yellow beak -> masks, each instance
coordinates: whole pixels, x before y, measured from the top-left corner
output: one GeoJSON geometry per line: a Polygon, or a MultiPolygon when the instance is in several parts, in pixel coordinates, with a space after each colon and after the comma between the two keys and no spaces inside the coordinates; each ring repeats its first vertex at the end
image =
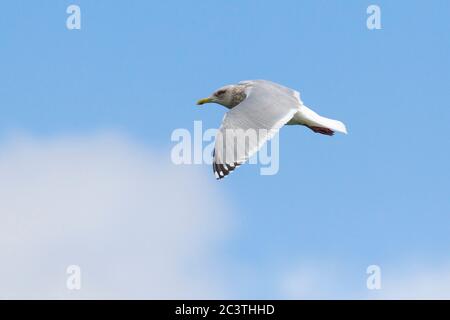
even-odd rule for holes
{"type": "Polygon", "coordinates": [[[205,99],[201,99],[197,101],[197,105],[202,105],[206,103],[211,103],[212,101],[212,99],[210,98],[203,98],[205,99]]]}

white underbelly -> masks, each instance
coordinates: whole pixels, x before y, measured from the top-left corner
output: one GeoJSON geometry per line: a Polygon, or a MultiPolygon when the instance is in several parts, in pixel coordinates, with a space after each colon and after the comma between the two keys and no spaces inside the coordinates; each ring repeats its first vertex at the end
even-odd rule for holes
{"type": "Polygon", "coordinates": [[[308,120],[299,110],[298,112],[294,114],[294,115],[290,121],[285,124],[287,125],[305,125],[309,124],[308,121],[308,120]]]}

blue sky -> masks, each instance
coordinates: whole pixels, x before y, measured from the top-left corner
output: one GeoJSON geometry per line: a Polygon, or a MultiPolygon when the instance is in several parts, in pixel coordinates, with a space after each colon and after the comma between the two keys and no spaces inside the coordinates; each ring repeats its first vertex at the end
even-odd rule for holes
{"type": "MultiPolygon", "coordinates": [[[[1,49],[0,94],[0,137],[5,142],[13,132],[22,132],[37,139],[48,139],[68,135],[85,135],[106,130],[119,133],[161,155],[161,160],[170,166],[171,132],[178,127],[192,130],[194,120],[202,120],[205,128],[218,128],[225,110],[219,106],[195,107],[195,101],[223,85],[249,79],[268,79],[299,90],[305,104],[323,115],[341,120],[347,124],[349,134],[330,137],[317,135],[301,127],[285,127],[281,132],[280,172],[274,176],[260,176],[258,165],[245,165],[224,181],[214,182],[214,187],[232,209],[232,232],[216,251],[215,261],[227,261],[228,278],[240,279],[230,290],[230,297],[261,298],[280,298],[279,280],[283,272],[303,263],[317,265],[318,270],[342,270],[337,277],[344,285],[317,293],[321,297],[365,297],[355,293],[365,289],[365,268],[371,264],[380,265],[388,277],[416,265],[431,266],[447,264],[450,259],[450,172],[449,125],[450,46],[449,1],[376,1],[382,12],[382,30],[366,29],[366,9],[372,1],[199,1],[195,3],[183,1],[7,1],[2,4],[3,16],[0,22],[1,49]],[[65,28],[66,9],[71,3],[81,6],[82,29],[69,31],[65,28]]],[[[199,173],[205,180],[213,179],[212,168],[202,165],[185,168],[199,173]]],[[[184,182],[186,190],[197,185],[184,182]]]]}

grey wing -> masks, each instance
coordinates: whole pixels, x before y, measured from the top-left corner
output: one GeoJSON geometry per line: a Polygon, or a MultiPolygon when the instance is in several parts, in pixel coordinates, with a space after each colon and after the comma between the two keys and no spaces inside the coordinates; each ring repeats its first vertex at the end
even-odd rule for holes
{"type": "Polygon", "coordinates": [[[288,122],[299,109],[299,103],[298,94],[294,91],[267,81],[248,81],[240,83],[247,85],[246,95],[246,99],[237,106],[230,110],[225,116],[216,138],[214,153],[213,169],[217,180],[226,176],[238,166],[246,161],[261,148],[264,143],[269,140],[277,133],[280,128],[288,122]]]}

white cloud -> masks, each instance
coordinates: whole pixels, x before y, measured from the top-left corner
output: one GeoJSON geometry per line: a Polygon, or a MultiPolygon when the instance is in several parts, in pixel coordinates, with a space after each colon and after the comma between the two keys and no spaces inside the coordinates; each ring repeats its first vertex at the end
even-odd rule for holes
{"type": "Polygon", "coordinates": [[[222,280],[219,258],[212,253],[227,233],[229,225],[227,202],[219,193],[214,180],[192,167],[181,167],[170,164],[169,156],[148,152],[148,148],[131,143],[128,139],[112,134],[99,134],[85,137],[61,137],[57,139],[36,139],[13,137],[4,142],[0,149],[0,298],[221,298],[227,293],[222,280]],[[66,267],[71,264],[80,265],[82,272],[82,290],[69,292],[66,287],[66,267]]]}
{"type": "Polygon", "coordinates": [[[342,295],[345,287],[339,286],[342,274],[334,263],[326,261],[303,261],[295,266],[287,269],[283,272],[280,281],[280,293],[282,298],[287,299],[335,299],[342,295]]]}
{"type": "MultiPolygon", "coordinates": [[[[228,198],[219,193],[219,186],[208,171],[192,166],[173,166],[169,154],[159,154],[118,135],[110,134],[98,134],[89,136],[65,137],[54,139],[35,139],[13,136],[0,145],[0,298],[227,298],[245,291],[250,299],[255,290],[242,288],[242,283],[254,279],[258,284],[266,275],[250,276],[256,273],[253,265],[247,275],[240,261],[226,263],[216,252],[221,252],[220,246],[229,234],[231,221],[228,198]],[[82,273],[82,290],[69,292],[66,287],[66,267],[73,264],[80,265],[82,273]],[[228,281],[231,274],[235,282],[228,281]]],[[[370,292],[366,287],[366,266],[348,268],[349,262],[304,259],[291,268],[275,271],[281,274],[278,292],[266,292],[263,297],[297,299],[413,299],[450,298],[450,263],[424,264],[417,261],[380,265],[382,273],[382,290],[370,292]]]]}
{"type": "Polygon", "coordinates": [[[312,261],[300,263],[295,267],[285,271],[280,280],[280,293],[283,298],[290,299],[450,299],[450,263],[428,264],[415,260],[406,262],[406,260],[401,263],[385,265],[381,265],[381,290],[369,290],[366,286],[367,275],[364,267],[358,268],[346,268],[344,263],[336,263],[312,261]]]}
{"type": "Polygon", "coordinates": [[[442,264],[429,265],[417,267],[417,263],[410,264],[397,269],[392,273],[385,275],[385,287],[380,292],[380,298],[385,299],[450,299],[450,262],[442,264]]]}

